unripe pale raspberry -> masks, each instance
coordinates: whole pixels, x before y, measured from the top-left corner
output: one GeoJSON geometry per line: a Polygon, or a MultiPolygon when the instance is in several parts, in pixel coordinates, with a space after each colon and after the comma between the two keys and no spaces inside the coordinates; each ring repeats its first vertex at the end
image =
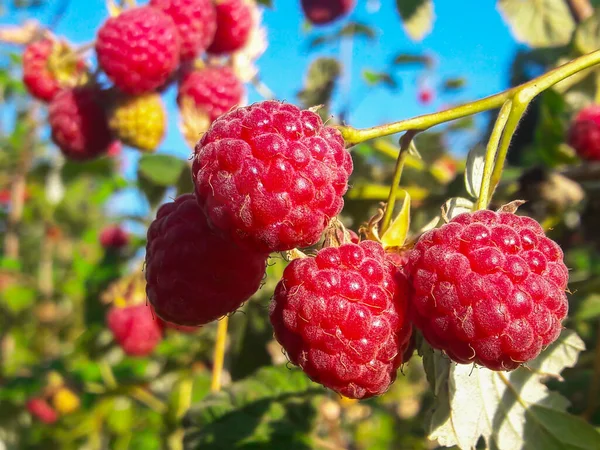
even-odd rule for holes
{"type": "Polygon", "coordinates": [[[151,91],[163,85],[179,64],[180,46],[180,40],[178,31],[171,17],[159,10],[148,6],[144,6],[125,11],[118,16],[110,18],[104,23],[98,32],[96,43],[96,50],[99,64],[106,74],[121,91],[128,94],[139,94],[151,91]]]}
{"type": "Polygon", "coordinates": [[[249,38],[252,29],[253,23],[251,7],[248,3],[249,0],[219,0],[216,5],[216,14],[217,26],[214,38],[207,50],[208,53],[215,54],[228,54],[240,49],[245,45],[249,38]]]}
{"type": "MultiPolygon", "coordinates": [[[[230,68],[226,66],[209,66],[199,70],[188,71],[183,77],[180,84],[178,94],[178,102],[181,107],[188,101],[199,111],[206,114],[210,122],[239,105],[244,95],[244,89],[243,85],[230,68]]],[[[198,130],[201,132],[206,130],[198,130]]]]}
{"type": "Polygon", "coordinates": [[[349,398],[367,398],[384,393],[395,379],[397,370],[402,363],[402,356],[409,343],[412,329],[407,316],[408,284],[404,272],[389,262],[381,245],[373,241],[364,241],[359,244],[344,244],[338,248],[330,247],[320,250],[315,258],[294,259],[285,270],[282,279],[277,286],[270,307],[270,318],[276,338],[286,351],[291,362],[301,367],[311,379],[349,398]]]}
{"type": "Polygon", "coordinates": [[[581,110],[577,115],[571,125],[568,134],[568,144],[575,149],[577,153],[583,160],[596,161],[600,160],[600,105],[592,105],[581,110]]]}
{"type": "Polygon", "coordinates": [[[181,47],[180,60],[185,61],[190,60],[204,52],[214,39],[217,26],[216,10],[212,0],[151,0],[150,5],[163,11],[172,18],[179,32],[181,47]]]}
{"type": "Polygon", "coordinates": [[[78,396],[72,391],[66,387],[61,387],[56,391],[52,397],[52,404],[56,411],[61,415],[67,415],[72,413],[79,409],[80,405],[80,400],[78,396]]]}
{"type": "Polygon", "coordinates": [[[50,405],[47,401],[41,398],[32,398],[27,402],[26,406],[29,413],[34,417],[43,423],[48,424],[52,424],[56,422],[59,418],[58,414],[50,405]]]}
{"type": "Polygon", "coordinates": [[[157,314],[164,320],[178,325],[195,326],[206,324],[234,311],[258,290],[266,270],[267,254],[242,249],[217,235],[209,227],[205,216],[192,193],[177,197],[175,201],[161,206],[155,219],[148,229],[147,237],[145,273],[147,282],[146,289],[147,295],[157,314]]]}
{"type": "Polygon", "coordinates": [[[129,236],[120,226],[116,225],[112,225],[104,228],[101,232],[99,238],[101,246],[105,249],[110,249],[117,250],[122,248],[128,245],[129,241],[129,236]]]}
{"type": "Polygon", "coordinates": [[[315,25],[323,25],[333,22],[339,18],[350,13],[355,6],[355,0],[302,0],[301,5],[308,20],[315,25]]]}
{"type": "Polygon", "coordinates": [[[568,280],[568,272],[563,260],[563,252],[555,242],[545,236],[543,230],[535,220],[505,212],[479,211],[459,215],[443,227],[424,233],[410,254],[410,267],[412,287],[411,306],[414,323],[433,347],[443,350],[456,362],[480,364],[493,370],[511,370],[538,356],[541,350],[556,340],[561,332],[561,323],[568,311],[568,302],[565,292],[568,280]]]}
{"type": "Polygon", "coordinates": [[[115,339],[127,355],[134,356],[146,356],[152,353],[157,344],[161,341],[163,333],[162,324],[153,314],[152,309],[147,305],[143,303],[122,307],[114,306],[108,311],[107,318],[107,325],[112,332],[115,339]]]}
{"type": "Polygon", "coordinates": [[[106,152],[113,140],[108,125],[105,111],[100,98],[100,93],[97,89],[89,87],[83,87],[60,91],[49,104],[48,119],[52,134],[52,139],[66,157],[73,160],[82,161],[92,159],[106,152]]]}
{"type": "Polygon", "coordinates": [[[155,151],[163,139],[166,129],[166,123],[167,119],[163,104],[159,95],[154,93],[138,96],[117,98],[110,111],[109,118],[109,125],[114,135],[124,143],[140,150],[150,152],[155,151]]]}
{"type": "Polygon", "coordinates": [[[263,252],[283,251],[315,244],[330,220],[342,210],[349,175],[352,171],[352,160],[340,132],[335,128],[324,126],[319,116],[315,113],[292,105],[274,101],[264,101],[226,113],[215,121],[196,146],[192,170],[198,200],[212,224],[241,245],[263,252]]]}

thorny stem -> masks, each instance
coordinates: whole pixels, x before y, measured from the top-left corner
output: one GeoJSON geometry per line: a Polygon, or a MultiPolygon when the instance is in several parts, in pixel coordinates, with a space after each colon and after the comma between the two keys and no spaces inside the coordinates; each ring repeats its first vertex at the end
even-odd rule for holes
{"type": "Polygon", "coordinates": [[[499,144],[512,108],[512,100],[507,100],[502,107],[493,128],[486,150],[485,162],[482,182],[478,199],[476,206],[476,210],[486,209],[489,202],[491,180],[499,144]]]}
{"type": "Polygon", "coordinates": [[[416,132],[412,131],[407,131],[400,140],[400,150],[397,159],[392,183],[386,205],[384,214],[379,231],[379,235],[382,236],[390,225],[393,215],[395,203],[404,166],[411,144],[416,132]]]}
{"type": "Polygon", "coordinates": [[[358,129],[348,126],[338,126],[348,146],[354,145],[372,139],[410,130],[420,132],[439,124],[482,112],[499,108],[507,99],[512,99],[516,106],[523,103],[528,104],[535,96],[557,83],[576,73],[600,63],[600,49],[571,61],[519,86],[514,87],[494,95],[450,109],[405,120],[364,129],[358,129]]]}
{"type": "MultiPolygon", "coordinates": [[[[348,147],[369,140],[401,132],[407,132],[403,138],[411,131],[410,140],[417,133],[428,129],[439,124],[478,113],[498,108],[510,100],[512,105],[506,121],[488,190],[478,202],[478,207],[489,201],[501,177],[508,149],[513,135],[527,107],[535,96],[559,82],[577,73],[600,63],[600,50],[596,50],[571,61],[521,85],[491,96],[447,110],[365,129],[358,129],[348,126],[338,126],[348,147]]],[[[397,160],[394,178],[382,227],[382,233],[389,224],[397,190],[397,179],[401,173],[404,162],[399,160],[406,157],[400,152],[397,160]]],[[[493,145],[488,147],[488,152],[496,149],[493,145]]],[[[491,160],[492,155],[486,155],[486,159],[491,160]]]]}
{"type": "Polygon", "coordinates": [[[218,322],[217,335],[215,344],[212,375],[211,388],[212,393],[220,391],[225,352],[226,342],[227,336],[228,316],[225,316],[218,322]]]}

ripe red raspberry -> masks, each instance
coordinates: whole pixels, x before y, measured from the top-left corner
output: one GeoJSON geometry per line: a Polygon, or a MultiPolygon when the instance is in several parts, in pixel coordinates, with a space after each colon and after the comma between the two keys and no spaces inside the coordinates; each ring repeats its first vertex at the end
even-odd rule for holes
{"type": "Polygon", "coordinates": [[[543,230],[535,220],[505,212],[479,211],[459,215],[446,225],[423,234],[410,254],[410,267],[413,290],[411,301],[414,323],[433,347],[443,350],[456,362],[480,364],[494,370],[511,370],[536,357],[541,350],[557,339],[561,331],[561,322],[567,315],[568,303],[565,293],[569,274],[563,260],[563,252],[555,242],[545,236],[543,230]]]}
{"type": "Polygon", "coordinates": [[[53,50],[54,42],[49,39],[44,39],[35,42],[27,46],[23,55],[23,81],[29,93],[36,98],[45,101],[49,101],[58,93],[61,88],[58,81],[48,68],[48,60],[53,50]]]}
{"type": "Polygon", "coordinates": [[[120,307],[114,306],[108,311],[107,318],[107,325],[112,332],[115,339],[127,355],[134,356],[146,356],[152,353],[157,344],[161,341],[163,332],[162,323],[154,315],[151,308],[147,305],[143,303],[120,307]]]}
{"type": "Polygon", "coordinates": [[[315,25],[321,25],[333,22],[339,18],[350,13],[355,6],[355,0],[302,0],[301,5],[308,20],[315,25]]]}
{"type": "Polygon", "coordinates": [[[330,220],[342,210],[348,178],[352,170],[352,160],[338,129],[324,126],[319,116],[308,110],[303,111],[292,105],[274,101],[264,101],[226,113],[215,121],[196,146],[192,170],[198,201],[214,226],[224,232],[237,242],[258,251],[271,252],[309,246],[316,243],[330,220]]]}
{"type": "Polygon", "coordinates": [[[397,369],[402,363],[402,355],[408,345],[412,329],[407,317],[408,284],[404,272],[389,262],[381,245],[373,241],[364,241],[359,244],[344,244],[338,248],[328,247],[319,251],[316,257],[293,260],[284,271],[283,277],[277,286],[270,307],[270,318],[276,338],[286,351],[291,362],[301,367],[311,379],[350,398],[367,398],[384,393],[395,379],[397,369]]]}
{"type": "Polygon", "coordinates": [[[49,105],[48,118],[51,129],[53,140],[67,158],[80,161],[92,159],[107,151],[112,140],[107,121],[106,114],[100,99],[100,92],[93,88],[81,88],[64,90],[57,94],[49,105]]]}
{"type": "Polygon", "coordinates": [[[217,28],[216,10],[212,0],[151,0],[150,5],[161,10],[172,18],[179,32],[181,47],[180,59],[183,61],[190,60],[204,52],[213,40],[217,28]]]}
{"type": "Polygon", "coordinates": [[[568,134],[568,144],[575,149],[579,156],[583,159],[591,161],[596,161],[600,160],[600,105],[593,105],[583,109],[578,113],[570,127],[568,134]]]}
{"type": "Polygon", "coordinates": [[[434,92],[432,89],[428,88],[420,88],[418,92],[418,99],[421,104],[426,105],[432,102],[432,101],[434,97],[434,92]]]}
{"type": "Polygon", "coordinates": [[[115,17],[109,18],[102,26],[98,32],[96,43],[96,50],[99,64],[120,91],[130,94],[139,94],[153,90],[164,84],[177,67],[179,63],[180,47],[180,37],[172,18],[158,9],[147,6],[128,10],[115,17]]]}
{"type": "Polygon", "coordinates": [[[251,6],[247,0],[220,0],[216,5],[217,28],[213,41],[207,49],[208,53],[215,54],[225,54],[234,52],[242,48],[247,42],[251,32],[253,24],[253,16],[251,6]]]}
{"type": "Polygon", "coordinates": [[[48,424],[52,424],[56,422],[59,418],[58,414],[47,401],[41,398],[32,398],[27,402],[26,407],[29,413],[43,423],[48,424]]]}
{"type": "Polygon", "coordinates": [[[122,248],[128,245],[129,241],[129,236],[120,226],[116,225],[114,226],[108,226],[103,229],[100,234],[99,239],[101,244],[104,249],[113,249],[117,250],[122,248]]]}
{"type": "Polygon", "coordinates": [[[234,311],[258,290],[266,269],[267,255],[241,249],[231,242],[223,239],[212,231],[193,194],[180,195],[174,202],[162,205],[148,230],[146,252],[146,290],[149,301],[162,319],[178,325],[197,326],[208,323],[234,311]]]}
{"type": "Polygon", "coordinates": [[[199,111],[207,114],[211,123],[213,121],[239,104],[244,96],[244,87],[231,68],[224,66],[209,66],[205,68],[188,72],[184,75],[179,86],[178,99],[178,103],[183,107],[187,100],[199,111]]]}

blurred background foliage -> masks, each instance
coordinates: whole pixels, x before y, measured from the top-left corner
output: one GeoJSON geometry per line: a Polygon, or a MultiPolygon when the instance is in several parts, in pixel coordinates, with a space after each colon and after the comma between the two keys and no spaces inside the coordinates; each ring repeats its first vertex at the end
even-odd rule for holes
{"type": "MultiPolygon", "coordinates": [[[[188,161],[168,154],[145,155],[139,160],[135,180],[124,177],[121,156],[108,156],[84,165],[63,161],[48,140],[44,109],[28,97],[20,80],[20,49],[3,44],[0,59],[0,96],[4,110],[0,127],[0,393],[0,448],[13,449],[141,449],[180,448],[183,434],[185,448],[220,449],[432,449],[437,445],[427,440],[423,423],[433,397],[419,357],[415,354],[387,395],[359,403],[344,399],[312,383],[301,372],[290,367],[279,346],[274,342],[267,313],[269,299],[286,263],[281,257],[272,256],[263,288],[230,319],[225,391],[210,394],[210,374],[216,327],[212,324],[190,334],[171,329],[150,358],[125,357],[105,326],[106,305],[101,302],[102,293],[116,280],[140,269],[145,241],[144,231],[162,200],[191,190],[188,161]],[[28,399],[48,389],[56,375],[80,400],[80,407],[49,426],[33,420],[24,407],[28,399]],[[111,199],[124,189],[138,189],[150,205],[148,215],[117,215],[106,209],[111,199]],[[128,223],[132,233],[127,247],[108,251],[98,243],[101,230],[114,223],[128,223]]],[[[528,200],[522,211],[536,218],[563,247],[570,272],[570,316],[565,326],[577,331],[587,346],[576,366],[563,372],[564,381],[551,380],[549,386],[571,400],[570,410],[599,428],[600,332],[600,199],[600,165],[582,164],[565,142],[566,127],[577,110],[600,99],[600,70],[594,69],[567,80],[535,100],[520,126],[509,154],[510,161],[493,207],[517,198],[528,200]]],[[[506,77],[510,86],[518,85],[567,60],[600,47],[600,13],[595,2],[552,0],[533,2],[499,0],[496,5],[521,46],[506,77]]],[[[440,207],[449,197],[466,196],[463,180],[464,157],[451,146],[462,133],[485,142],[495,116],[490,115],[490,127],[479,127],[472,118],[461,119],[417,136],[416,144],[423,158],[409,157],[402,184],[412,197],[412,235],[440,213],[440,207]]],[[[352,151],[355,167],[341,220],[354,231],[376,213],[388,194],[398,148],[396,136],[357,145],[352,151]]],[[[332,122],[345,120],[350,103],[339,111],[330,110],[331,94],[345,88],[340,81],[345,61],[325,55],[315,59],[298,85],[297,103],[306,107],[322,104],[321,115],[332,122]]],[[[364,95],[375,89],[402,89],[396,70],[433,71],[431,55],[399,52],[388,68],[363,68],[364,95]]],[[[309,51],[318,54],[327,43],[357,39],[377,40],[376,24],[347,22],[325,32],[311,28],[306,35],[309,51]]],[[[434,2],[427,0],[396,1],[406,34],[419,40],[435,26],[434,2]]],[[[436,95],[449,99],[469,82],[467,75],[442,80],[434,89],[436,95]]],[[[44,0],[16,0],[2,3],[1,8],[22,8],[33,18],[44,0]]]]}

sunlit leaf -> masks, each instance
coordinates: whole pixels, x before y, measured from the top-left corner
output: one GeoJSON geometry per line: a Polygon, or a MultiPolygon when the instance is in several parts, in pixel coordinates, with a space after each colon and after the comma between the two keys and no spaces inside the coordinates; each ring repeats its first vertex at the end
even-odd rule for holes
{"type": "Polygon", "coordinates": [[[397,9],[402,19],[404,29],[411,39],[417,41],[421,40],[431,32],[435,18],[433,0],[396,0],[397,9]]]}
{"type": "Polygon", "coordinates": [[[575,28],[575,23],[565,0],[540,0],[534,1],[512,0],[498,0],[498,7],[516,39],[533,47],[546,47],[562,45],[568,43],[575,28]]]}
{"type": "Polygon", "coordinates": [[[403,196],[403,202],[400,211],[389,227],[385,232],[381,238],[383,246],[386,248],[391,247],[400,247],[404,245],[410,228],[410,196],[407,191],[401,190],[399,197],[403,196]]]}
{"type": "Polygon", "coordinates": [[[485,146],[477,145],[469,152],[467,159],[464,176],[465,176],[465,187],[470,196],[474,198],[478,198],[481,188],[484,170],[486,150],[485,146]]]}

